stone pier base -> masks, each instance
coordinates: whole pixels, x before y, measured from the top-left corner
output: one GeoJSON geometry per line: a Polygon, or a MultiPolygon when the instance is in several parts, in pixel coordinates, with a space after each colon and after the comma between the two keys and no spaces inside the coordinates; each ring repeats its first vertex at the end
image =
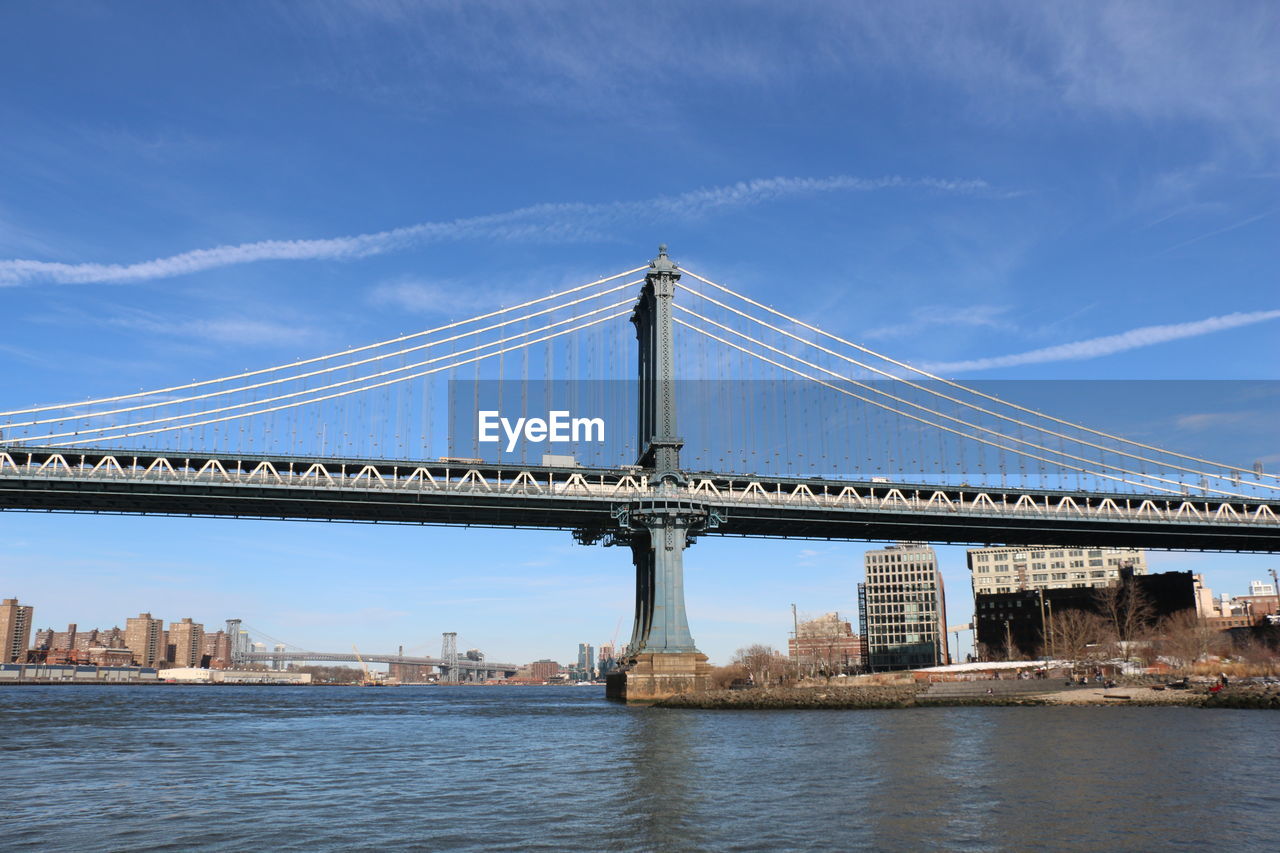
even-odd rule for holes
{"type": "Polygon", "coordinates": [[[631,704],[649,704],[679,694],[707,689],[711,668],[706,655],[696,651],[681,653],[647,653],[639,655],[624,670],[609,674],[606,681],[606,697],[631,704]]]}

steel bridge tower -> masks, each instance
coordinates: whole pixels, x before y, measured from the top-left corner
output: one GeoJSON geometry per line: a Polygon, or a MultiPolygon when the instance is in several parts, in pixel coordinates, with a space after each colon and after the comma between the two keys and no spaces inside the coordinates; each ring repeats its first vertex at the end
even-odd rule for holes
{"type": "Polygon", "coordinates": [[[611,533],[609,544],[629,545],[636,573],[636,606],[631,639],[622,658],[622,670],[608,676],[607,696],[631,702],[646,702],[705,687],[710,668],[706,657],[697,650],[689,629],[684,596],[683,553],[700,530],[718,523],[719,517],[703,505],[679,499],[676,487],[686,483],[678,455],[684,443],[677,433],[675,390],[675,355],[672,316],[676,285],[682,275],[662,244],[648,274],[631,318],[638,339],[638,420],[640,456],[637,463],[648,472],[651,497],[614,509],[620,528],[611,533]]]}
{"type": "Polygon", "coordinates": [[[458,664],[457,639],[457,632],[443,632],[441,657],[444,681],[452,683],[461,681],[458,664]]]}

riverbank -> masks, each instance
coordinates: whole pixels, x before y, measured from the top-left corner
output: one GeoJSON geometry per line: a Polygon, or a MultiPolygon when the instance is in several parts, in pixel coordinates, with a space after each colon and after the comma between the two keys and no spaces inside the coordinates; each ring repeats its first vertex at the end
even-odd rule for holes
{"type": "Polygon", "coordinates": [[[1232,687],[1218,693],[1210,693],[1207,689],[1161,690],[1146,686],[1127,686],[1111,688],[1087,688],[1006,695],[929,695],[929,684],[898,685],[772,688],[756,688],[741,690],[715,690],[679,695],[656,703],[654,707],[714,710],[842,710],[972,706],[1112,706],[1232,708],[1280,710],[1280,690],[1255,686],[1232,687]]]}
{"type": "Polygon", "coordinates": [[[924,687],[913,685],[882,685],[884,686],[831,687],[755,688],[736,690],[713,690],[679,695],[657,702],[654,707],[673,708],[763,710],[804,709],[871,709],[911,707],[917,704],[916,697],[924,687]]]}

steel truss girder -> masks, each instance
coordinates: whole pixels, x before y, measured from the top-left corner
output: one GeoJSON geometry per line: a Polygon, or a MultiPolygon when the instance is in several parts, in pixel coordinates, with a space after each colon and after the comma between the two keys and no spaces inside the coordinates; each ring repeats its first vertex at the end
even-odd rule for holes
{"type": "MultiPolygon", "coordinates": [[[[647,474],[633,469],[588,469],[471,467],[407,460],[326,460],[283,456],[183,457],[84,450],[0,449],[0,509],[277,518],[311,520],[522,527],[580,531],[581,541],[602,541],[619,528],[614,509],[654,495],[647,474]]],[[[1183,496],[1074,493],[1047,490],[954,488],[929,485],[692,474],[686,486],[668,486],[666,494],[709,507],[725,521],[699,532],[706,534],[848,540],[905,538],[936,542],[1034,544],[1113,544],[1152,548],[1280,552],[1280,502],[1183,496]]]]}

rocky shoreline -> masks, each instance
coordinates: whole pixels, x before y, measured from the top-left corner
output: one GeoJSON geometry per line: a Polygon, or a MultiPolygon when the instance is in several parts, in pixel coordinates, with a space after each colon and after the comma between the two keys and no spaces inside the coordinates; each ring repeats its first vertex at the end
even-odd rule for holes
{"type": "Polygon", "coordinates": [[[900,686],[756,688],[729,690],[714,690],[679,695],[657,702],[654,707],[673,708],[765,710],[770,709],[830,709],[897,708],[913,706],[920,688],[913,685],[900,686]]]}
{"type": "Polygon", "coordinates": [[[1213,694],[1204,689],[1158,691],[1150,687],[1127,686],[1115,688],[1013,696],[926,696],[928,684],[863,686],[754,688],[737,690],[714,690],[675,696],[655,703],[654,707],[680,709],[721,710],[854,710],[972,706],[1091,706],[1188,707],[1280,710],[1280,691],[1244,686],[1213,694]]]}

